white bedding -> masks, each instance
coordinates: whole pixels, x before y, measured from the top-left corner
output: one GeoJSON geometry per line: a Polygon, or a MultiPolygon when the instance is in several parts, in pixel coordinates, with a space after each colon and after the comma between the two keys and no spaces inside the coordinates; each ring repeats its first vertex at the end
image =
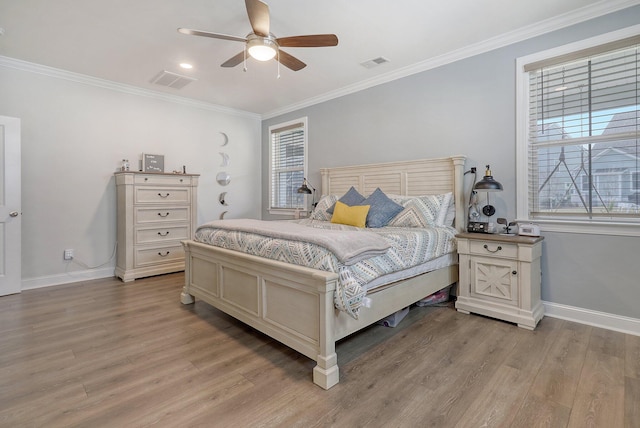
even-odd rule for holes
{"type": "Polygon", "coordinates": [[[252,233],[220,229],[210,225],[203,225],[196,230],[195,239],[200,242],[276,260],[326,271],[338,273],[340,279],[334,298],[335,307],[356,318],[365,298],[368,284],[387,283],[419,274],[431,269],[421,265],[445,255],[456,253],[455,235],[456,231],[452,227],[440,226],[427,228],[389,227],[366,229],[309,219],[298,220],[298,224],[321,229],[358,231],[364,233],[374,233],[382,237],[389,243],[390,247],[384,254],[371,257],[349,266],[342,264],[328,249],[306,242],[285,240],[252,233]]]}

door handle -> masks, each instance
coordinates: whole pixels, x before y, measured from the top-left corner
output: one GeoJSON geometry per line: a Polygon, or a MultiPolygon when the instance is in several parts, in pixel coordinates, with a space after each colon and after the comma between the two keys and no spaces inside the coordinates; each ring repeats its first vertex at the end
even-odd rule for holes
{"type": "Polygon", "coordinates": [[[16,217],[20,214],[16,211],[13,211],[9,213],[10,217],[16,217]]]}

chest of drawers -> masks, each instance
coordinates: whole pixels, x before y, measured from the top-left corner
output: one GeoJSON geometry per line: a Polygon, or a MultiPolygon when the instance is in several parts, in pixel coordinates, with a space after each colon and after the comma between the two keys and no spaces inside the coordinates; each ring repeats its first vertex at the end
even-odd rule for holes
{"type": "Polygon", "coordinates": [[[117,172],[115,176],[117,197],[117,245],[116,276],[126,282],[138,278],[184,270],[184,254],[180,240],[191,239],[195,229],[198,175],[190,174],[172,174],[129,172],[117,172]]]}

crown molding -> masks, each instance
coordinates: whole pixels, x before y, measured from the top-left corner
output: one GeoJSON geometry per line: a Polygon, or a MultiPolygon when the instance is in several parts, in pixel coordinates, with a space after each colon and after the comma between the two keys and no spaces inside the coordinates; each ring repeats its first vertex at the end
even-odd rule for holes
{"type": "Polygon", "coordinates": [[[431,58],[406,67],[359,82],[288,106],[268,112],[262,115],[263,120],[273,118],[294,111],[360,91],[442,66],[516,43],[611,13],[640,4],[640,0],[603,0],[594,4],[509,32],[448,53],[431,58]]]}
{"type": "Polygon", "coordinates": [[[10,68],[73,82],[137,96],[145,97],[186,106],[230,115],[248,117],[259,120],[262,117],[258,114],[184,97],[173,95],[116,82],[38,64],[0,55],[0,67],[10,68]]]}

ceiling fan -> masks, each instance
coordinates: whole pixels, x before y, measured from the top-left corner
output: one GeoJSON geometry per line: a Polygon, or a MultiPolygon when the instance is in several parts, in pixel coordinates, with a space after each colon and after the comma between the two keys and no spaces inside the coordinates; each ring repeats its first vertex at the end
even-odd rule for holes
{"type": "Polygon", "coordinates": [[[270,17],[268,5],[260,0],[245,0],[248,17],[253,31],[245,37],[240,37],[198,30],[183,28],[178,29],[179,33],[227,40],[245,42],[245,49],[222,64],[221,67],[234,67],[244,61],[247,53],[257,60],[266,61],[275,57],[281,64],[294,71],[298,71],[305,67],[305,63],[280,49],[282,47],[322,47],[335,46],[339,43],[337,36],[333,34],[308,35],[277,38],[270,31],[270,17]]]}

